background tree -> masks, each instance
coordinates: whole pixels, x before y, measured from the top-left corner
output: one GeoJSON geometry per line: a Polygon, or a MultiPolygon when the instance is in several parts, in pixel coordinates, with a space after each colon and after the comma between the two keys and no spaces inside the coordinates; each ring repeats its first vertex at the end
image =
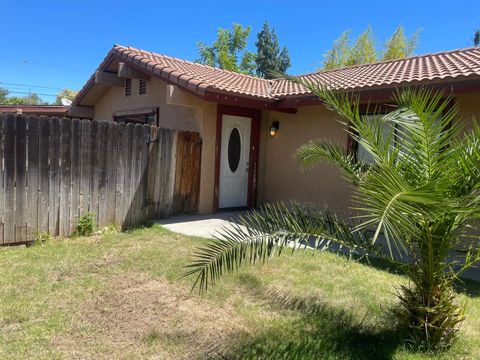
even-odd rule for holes
{"type": "Polygon", "coordinates": [[[269,79],[275,77],[275,74],[284,74],[291,64],[287,48],[285,47],[280,51],[279,41],[274,29],[270,30],[269,24],[266,20],[262,29],[259,33],[258,32],[256,45],[257,49],[256,60],[256,72],[258,76],[269,79]]]}
{"type": "Polygon", "coordinates": [[[474,35],[474,46],[476,47],[480,45],[480,30],[477,30],[474,35]]]}
{"type": "Polygon", "coordinates": [[[73,100],[76,95],[77,95],[78,91],[73,90],[64,88],[66,89],[61,90],[57,95],[55,102],[56,105],[62,105],[61,99],[73,100]]]}
{"type": "Polygon", "coordinates": [[[238,24],[233,24],[233,29],[218,29],[217,34],[217,38],[213,44],[209,46],[202,42],[198,42],[197,46],[200,57],[197,61],[199,63],[220,68],[226,70],[247,74],[253,74],[255,70],[255,55],[251,52],[246,50],[248,37],[251,31],[251,26],[244,27],[238,24]]]}
{"type": "Polygon", "coordinates": [[[407,57],[412,55],[413,51],[417,48],[419,39],[419,29],[408,39],[405,35],[403,26],[399,26],[391,37],[385,42],[383,56],[383,60],[389,60],[403,58],[407,57]]]}
{"type": "Polygon", "coordinates": [[[372,28],[369,26],[364,32],[360,34],[352,48],[350,49],[348,58],[347,65],[356,65],[360,64],[371,63],[377,61],[377,52],[375,46],[375,42],[372,28]]]}
{"type": "Polygon", "coordinates": [[[0,88],[0,104],[11,105],[44,105],[49,103],[47,102],[43,102],[41,98],[35,93],[30,93],[24,96],[9,96],[10,92],[4,88],[0,88]]]}
{"type": "Polygon", "coordinates": [[[0,87],[0,104],[5,104],[7,100],[9,92],[7,89],[3,88],[0,87]]]}
{"type": "Polygon", "coordinates": [[[325,56],[325,59],[323,65],[323,70],[330,70],[341,67],[346,66],[349,60],[351,46],[350,43],[350,38],[351,30],[347,30],[341,34],[341,36],[334,41],[332,49],[329,50],[325,56]]]}
{"type": "Polygon", "coordinates": [[[345,220],[326,209],[297,205],[272,204],[246,214],[233,229],[225,229],[222,239],[213,240],[198,249],[186,275],[196,275],[196,284],[204,290],[226,272],[236,271],[243,265],[251,265],[266,261],[289,246],[294,250],[310,246],[312,250],[349,251],[350,255],[383,258],[406,275],[410,282],[399,286],[399,306],[394,312],[402,324],[409,329],[409,340],[423,349],[437,350],[451,345],[464,318],[464,306],[457,301],[452,283],[465,271],[480,261],[480,246],[478,239],[480,208],[479,186],[480,182],[480,126],[474,125],[472,130],[464,132],[461,121],[457,121],[458,105],[450,106],[452,98],[426,90],[400,90],[392,100],[396,107],[387,114],[376,113],[375,120],[366,121],[360,106],[359,96],[329,91],[317,85],[294,79],[320,98],[327,107],[352,126],[348,131],[354,139],[374,160],[370,163],[358,161],[346,151],[344,144],[336,144],[326,140],[313,141],[301,146],[296,155],[302,166],[307,167],[326,162],[337,166],[354,188],[353,201],[359,214],[355,220],[345,220]]]}
{"type": "Polygon", "coordinates": [[[345,66],[369,63],[382,59],[387,60],[402,58],[411,55],[418,45],[419,35],[419,31],[413,34],[410,38],[406,37],[402,26],[399,26],[391,37],[384,43],[383,51],[379,51],[374,36],[372,28],[369,26],[353,43],[350,38],[351,31],[349,30],[342,33],[340,37],[335,40],[332,47],[326,54],[321,70],[329,70],[345,66]]]}

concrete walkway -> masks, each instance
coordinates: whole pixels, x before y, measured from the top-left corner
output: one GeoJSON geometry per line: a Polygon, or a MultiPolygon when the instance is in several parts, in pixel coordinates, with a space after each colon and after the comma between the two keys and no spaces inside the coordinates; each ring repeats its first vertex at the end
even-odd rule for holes
{"type": "Polygon", "coordinates": [[[228,212],[222,212],[214,214],[200,215],[180,215],[167,219],[154,221],[171,231],[189,236],[208,238],[212,238],[216,236],[221,237],[219,231],[223,228],[231,228],[232,225],[240,215],[244,213],[243,211],[232,211],[228,212]]]}

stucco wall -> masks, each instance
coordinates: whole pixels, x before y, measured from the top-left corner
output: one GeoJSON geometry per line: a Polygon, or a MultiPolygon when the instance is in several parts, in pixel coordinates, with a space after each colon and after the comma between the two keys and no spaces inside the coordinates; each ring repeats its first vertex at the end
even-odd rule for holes
{"type": "Polygon", "coordinates": [[[455,100],[459,107],[459,116],[466,124],[466,130],[470,129],[475,118],[476,122],[480,121],[480,93],[470,93],[468,94],[463,94],[455,96],[455,100]]]}
{"type": "MultiPolygon", "coordinates": [[[[331,165],[321,164],[301,172],[293,156],[298,147],[309,140],[320,139],[327,139],[347,146],[347,134],[344,127],[339,121],[339,116],[319,105],[301,107],[296,114],[290,114],[267,111],[262,112],[259,154],[259,163],[257,189],[257,204],[272,202],[294,200],[307,203],[327,204],[331,208],[346,214],[350,213],[352,188],[341,177],[340,172],[331,165]],[[272,121],[279,121],[280,127],[276,136],[272,138],[267,132],[272,121]]],[[[123,88],[112,88],[100,98],[95,108],[95,118],[99,120],[112,120],[114,111],[127,110],[150,107],[159,107],[160,117],[160,126],[170,128],[200,132],[203,144],[202,149],[201,176],[199,203],[199,213],[210,213],[213,209],[216,123],[217,103],[208,102],[177,88],[171,93],[167,104],[167,84],[156,78],[149,82],[147,95],[138,96],[138,81],[132,82],[132,96],[125,97],[123,88]]],[[[460,115],[470,124],[473,117],[480,119],[480,94],[465,94],[456,96],[456,100],[460,107],[460,115]]]]}
{"type": "Polygon", "coordinates": [[[308,106],[300,108],[296,115],[274,112],[263,112],[262,122],[260,150],[259,189],[258,203],[296,200],[305,203],[311,202],[321,204],[326,204],[331,208],[345,213],[349,212],[351,187],[342,179],[338,169],[326,164],[321,164],[311,169],[300,171],[298,163],[293,157],[298,147],[309,140],[322,139],[327,139],[347,146],[347,134],[344,128],[338,121],[339,117],[335,114],[321,106],[308,106]],[[268,131],[269,125],[274,121],[279,121],[279,130],[273,138],[269,136],[268,131]]]}
{"type": "Polygon", "coordinates": [[[166,83],[156,78],[152,78],[147,84],[147,93],[144,95],[139,95],[138,87],[140,81],[132,79],[132,89],[131,96],[124,96],[124,87],[111,87],[98,101],[95,106],[94,117],[97,120],[113,120],[114,113],[118,111],[141,109],[151,107],[159,107],[159,121],[160,127],[183,130],[200,131],[201,125],[201,120],[196,108],[166,104],[166,83]]]}
{"type": "Polygon", "coordinates": [[[153,107],[159,107],[159,127],[200,132],[202,143],[201,178],[200,182],[199,213],[210,213],[213,208],[213,192],[216,116],[216,104],[204,101],[187,93],[177,89],[173,101],[177,100],[178,104],[167,103],[167,84],[159,79],[153,78],[148,82],[146,95],[138,95],[138,80],[132,80],[132,96],[124,96],[124,87],[112,87],[99,99],[95,106],[95,119],[112,121],[115,112],[153,107]]]}

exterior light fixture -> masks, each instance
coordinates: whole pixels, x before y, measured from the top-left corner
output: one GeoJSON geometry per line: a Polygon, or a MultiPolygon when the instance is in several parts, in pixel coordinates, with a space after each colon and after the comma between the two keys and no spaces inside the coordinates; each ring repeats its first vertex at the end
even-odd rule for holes
{"type": "Polygon", "coordinates": [[[271,137],[274,137],[279,129],[279,121],[273,121],[269,128],[269,133],[271,137]]]}

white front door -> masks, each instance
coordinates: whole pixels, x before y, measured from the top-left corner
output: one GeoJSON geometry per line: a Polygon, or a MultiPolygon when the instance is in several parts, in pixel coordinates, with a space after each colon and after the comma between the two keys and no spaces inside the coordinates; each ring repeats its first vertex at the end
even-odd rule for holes
{"type": "Polygon", "coordinates": [[[227,115],[222,115],[222,131],[220,161],[220,179],[219,208],[243,207],[247,206],[248,192],[248,182],[249,164],[250,148],[251,118],[227,115]]]}

